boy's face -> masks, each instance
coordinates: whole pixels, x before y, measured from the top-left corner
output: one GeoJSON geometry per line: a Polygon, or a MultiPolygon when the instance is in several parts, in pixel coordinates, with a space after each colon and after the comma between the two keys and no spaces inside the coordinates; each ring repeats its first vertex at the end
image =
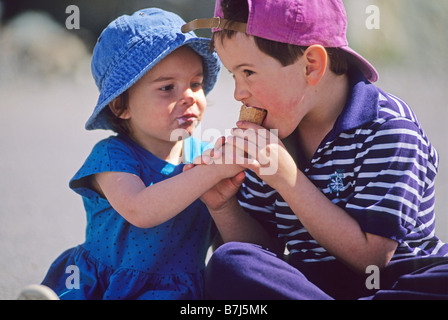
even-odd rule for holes
{"type": "Polygon", "coordinates": [[[127,119],[130,130],[131,137],[144,146],[156,143],[165,143],[173,140],[171,136],[173,132],[184,132],[183,137],[192,134],[195,127],[202,118],[206,105],[206,99],[202,88],[203,76],[202,58],[189,47],[184,46],[171,53],[150,70],[136,83],[129,90],[129,105],[120,118],[127,119]]]}
{"type": "Polygon", "coordinates": [[[306,112],[303,102],[306,83],[303,73],[302,62],[300,58],[293,64],[285,67],[277,60],[260,51],[256,45],[253,37],[238,32],[231,38],[224,38],[222,42],[218,35],[215,39],[215,48],[224,66],[233,74],[235,82],[234,98],[247,105],[265,109],[269,112],[262,126],[268,129],[278,129],[279,138],[285,138],[294,131],[306,112]]]}

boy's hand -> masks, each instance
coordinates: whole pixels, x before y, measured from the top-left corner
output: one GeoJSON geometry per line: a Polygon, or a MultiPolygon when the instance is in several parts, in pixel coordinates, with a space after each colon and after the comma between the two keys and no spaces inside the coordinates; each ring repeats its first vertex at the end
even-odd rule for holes
{"type": "Polygon", "coordinates": [[[242,163],[241,166],[252,170],[262,179],[273,188],[278,189],[280,184],[285,183],[293,185],[296,177],[298,169],[295,162],[277,136],[275,130],[269,130],[255,124],[245,121],[236,122],[238,127],[232,130],[232,136],[227,138],[227,144],[231,145],[245,153],[244,161],[240,159],[238,163],[242,163]]]}
{"type": "Polygon", "coordinates": [[[223,209],[227,205],[229,201],[236,193],[242,184],[245,178],[245,174],[243,170],[235,176],[230,178],[226,178],[222,180],[212,188],[200,197],[200,198],[206,205],[210,211],[218,211],[223,209]]]}
{"type": "MultiPolygon", "coordinates": [[[[203,201],[210,210],[218,211],[224,208],[229,200],[234,196],[242,184],[245,178],[245,174],[244,171],[241,171],[234,176],[229,178],[225,178],[219,182],[200,197],[201,201],[203,201]]],[[[188,164],[184,166],[184,171],[188,170],[196,166],[196,164],[188,164]]],[[[208,164],[203,163],[204,166],[208,164]]]]}

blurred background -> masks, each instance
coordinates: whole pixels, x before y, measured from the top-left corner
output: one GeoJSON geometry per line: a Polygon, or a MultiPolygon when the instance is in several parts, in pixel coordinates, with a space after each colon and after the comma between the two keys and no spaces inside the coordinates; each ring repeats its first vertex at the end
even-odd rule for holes
{"type": "MultiPolygon", "coordinates": [[[[69,0],[0,0],[0,254],[0,299],[15,299],[24,286],[41,281],[52,261],[64,250],[83,242],[86,221],[81,198],[68,188],[68,182],[81,165],[95,143],[111,133],[106,131],[84,131],[84,123],[91,113],[98,97],[97,89],[90,74],[91,53],[96,39],[107,24],[120,15],[129,14],[144,7],[158,7],[176,12],[186,20],[213,16],[214,0],[69,0]],[[66,22],[72,12],[65,13],[68,5],[77,5],[80,13],[80,29],[67,29],[66,22]]],[[[448,40],[444,31],[448,29],[448,0],[345,0],[349,23],[348,36],[350,45],[369,60],[380,73],[379,87],[404,99],[415,111],[427,134],[440,153],[440,166],[437,181],[436,223],[439,237],[448,242],[448,129],[445,123],[448,119],[448,110],[446,103],[448,40]],[[379,11],[366,11],[373,4],[379,11]]],[[[214,129],[217,135],[226,133],[236,121],[240,104],[233,99],[233,80],[225,70],[221,74],[218,84],[208,98],[209,107],[198,134],[214,129]]],[[[209,31],[200,31],[200,35],[210,37],[209,31]]]]}

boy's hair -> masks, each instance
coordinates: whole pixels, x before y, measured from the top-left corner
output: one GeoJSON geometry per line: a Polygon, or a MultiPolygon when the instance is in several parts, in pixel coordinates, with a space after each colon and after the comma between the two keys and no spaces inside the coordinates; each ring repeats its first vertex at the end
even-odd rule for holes
{"type": "MultiPolygon", "coordinates": [[[[301,57],[307,48],[308,47],[274,41],[254,36],[254,39],[257,46],[261,51],[279,61],[284,67],[294,63],[297,59],[301,57]]],[[[247,0],[221,0],[221,6],[224,16],[224,18],[235,22],[240,22],[247,23],[248,19],[249,11],[247,0]]],[[[342,75],[347,73],[350,66],[348,58],[349,58],[345,51],[338,48],[325,48],[329,57],[331,71],[338,75],[342,75]]],[[[224,29],[214,33],[210,44],[213,49],[216,34],[220,35],[222,41],[226,38],[232,38],[236,31],[224,29]]]]}

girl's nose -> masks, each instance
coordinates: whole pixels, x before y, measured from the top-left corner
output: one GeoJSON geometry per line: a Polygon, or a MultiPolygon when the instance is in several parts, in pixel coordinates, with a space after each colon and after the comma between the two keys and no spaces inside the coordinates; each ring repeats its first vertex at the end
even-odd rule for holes
{"type": "Polygon", "coordinates": [[[182,105],[184,105],[188,107],[192,105],[196,102],[196,99],[194,93],[190,87],[183,92],[182,100],[181,98],[182,105]]]}

